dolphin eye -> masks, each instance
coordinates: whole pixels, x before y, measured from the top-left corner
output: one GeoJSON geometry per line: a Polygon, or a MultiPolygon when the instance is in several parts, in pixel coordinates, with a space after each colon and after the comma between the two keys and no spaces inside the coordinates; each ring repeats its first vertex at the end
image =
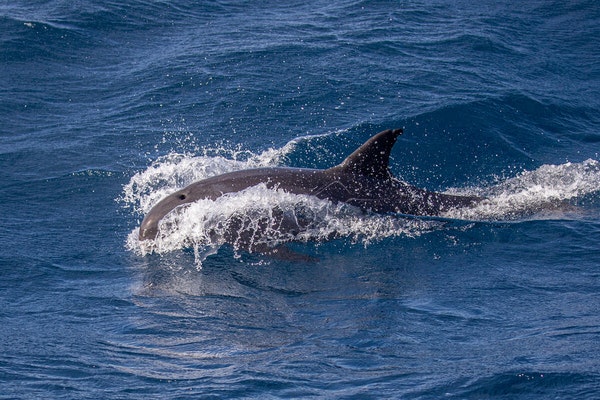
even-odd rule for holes
{"type": "Polygon", "coordinates": [[[186,199],[186,195],[185,194],[181,194],[179,197],[180,200],[184,200],[186,199]]]}

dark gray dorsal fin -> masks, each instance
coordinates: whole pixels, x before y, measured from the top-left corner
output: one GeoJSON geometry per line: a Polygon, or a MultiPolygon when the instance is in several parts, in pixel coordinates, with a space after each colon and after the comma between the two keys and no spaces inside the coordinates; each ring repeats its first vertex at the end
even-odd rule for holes
{"type": "Polygon", "coordinates": [[[398,136],[403,133],[403,129],[395,129],[393,130],[386,130],[379,133],[372,137],[350,155],[340,164],[334,168],[350,173],[382,179],[391,177],[388,166],[391,150],[398,136]]]}

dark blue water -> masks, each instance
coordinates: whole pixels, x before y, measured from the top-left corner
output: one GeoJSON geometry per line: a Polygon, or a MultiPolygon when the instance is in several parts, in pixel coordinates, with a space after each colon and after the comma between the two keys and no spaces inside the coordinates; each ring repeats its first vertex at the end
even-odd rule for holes
{"type": "Polygon", "coordinates": [[[352,1],[273,2],[71,2],[53,1],[0,1],[0,385],[2,398],[422,398],[591,399],[600,397],[600,151],[600,5],[594,1],[512,3],[352,1]],[[200,177],[257,165],[282,165],[325,168],[336,164],[378,130],[399,127],[406,129],[392,152],[391,171],[406,181],[432,190],[482,194],[492,199],[486,207],[439,221],[380,216],[356,217],[329,205],[259,189],[208,207],[212,217],[263,204],[302,205],[323,223],[313,233],[290,244],[291,249],[319,261],[292,262],[200,240],[198,221],[179,219],[172,234],[151,252],[134,239],[142,217],[161,196],[200,177]]]}

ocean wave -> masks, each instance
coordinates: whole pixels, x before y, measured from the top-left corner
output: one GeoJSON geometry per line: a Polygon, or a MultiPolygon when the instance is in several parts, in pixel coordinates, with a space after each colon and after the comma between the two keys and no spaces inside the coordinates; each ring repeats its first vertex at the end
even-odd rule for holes
{"type": "Polygon", "coordinates": [[[584,374],[568,372],[554,372],[524,371],[522,372],[502,372],[489,376],[485,376],[467,381],[457,381],[448,386],[444,385],[437,388],[430,388],[424,393],[413,393],[406,397],[433,398],[502,398],[509,398],[514,399],[538,397],[591,399],[596,397],[593,388],[597,386],[597,377],[593,374],[584,374]]]}

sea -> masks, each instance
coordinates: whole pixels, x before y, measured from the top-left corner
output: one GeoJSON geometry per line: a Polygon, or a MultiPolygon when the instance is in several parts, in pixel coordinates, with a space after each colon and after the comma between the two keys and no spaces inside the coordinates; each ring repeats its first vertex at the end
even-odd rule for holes
{"type": "Polygon", "coordinates": [[[600,399],[600,2],[592,1],[289,0],[124,1],[0,0],[0,399],[304,399],[600,399]],[[260,167],[328,168],[338,164],[378,131],[403,128],[391,153],[390,172],[399,179],[427,190],[486,198],[480,205],[435,217],[372,213],[339,203],[259,185],[212,200],[201,199],[168,215],[156,240],[140,241],[137,234],[144,215],[163,197],[198,180],[228,172],[260,167]],[[310,222],[303,231],[289,232],[274,223],[281,212],[310,222]],[[232,223],[252,236],[244,242],[233,240],[221,231],[232,223]],[[282,254],[260,252],[254,244],[288,249],[282,254]]]}

